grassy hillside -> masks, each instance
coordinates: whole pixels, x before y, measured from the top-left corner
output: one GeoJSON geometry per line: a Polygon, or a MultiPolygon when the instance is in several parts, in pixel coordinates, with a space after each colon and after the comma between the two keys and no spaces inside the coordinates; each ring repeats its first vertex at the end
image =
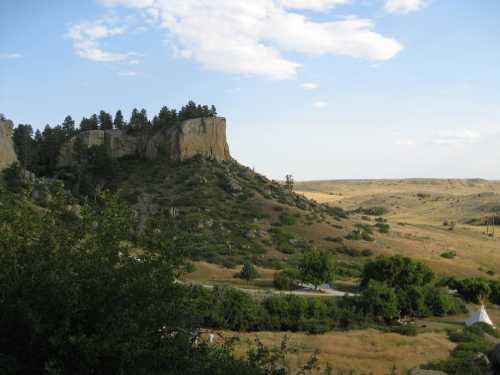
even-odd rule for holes
{"type": "MultiPolygon", "coordinates": [[[[281,269],[305,249],[314,246],[335,253],[338,259],[339,274],[346,277],[357,276],[360,272],[362,260],[372,255],[370,248],[374,241],[351,241],[344,239],[355,230],[360,221],[350,219],[343,210],[329,205],[317,203],[301,195],[290,192],[281,184],[270,180],[235,162],[217,162],[200,158],[195,158],[185,162],[173,164],[162,161],[151,162],[134,159],[124,159],[117,162],[114,184],[124,195],[137,212],[139,229],[148,217],[162,223],[162,230],[170,232],[178,248],[195,261],[205,261],[232,268],[247,261],[268,269],[281,269]]],[[[379,237],[377,232],[371,236],[379,237]]]]}
{"type": "Polygon", "coordinates": [[[383,241],[377,241],[374,251],[393,255],[397,253],[423,260],[439,273],[466,276],[493,276],[500,267],[500,254],[498,240],[500,228],[497,228],[496,237],[485,236],[486,228],[481,225],[481,219],[488,215],[498,214],[500,210],[500,182],[476,179],[472,180],[410,179],[406,180],[359,180],[317,181],[296,183],[296,189],[307,197],[323,203],[339,206],[348,211],[359,208],[382,207],[388,211],[384,216],[391,227],[391,231],[383,241]],[[452,259],[441,257],[445,252],[453,252],[457,255],[452,259]]]}

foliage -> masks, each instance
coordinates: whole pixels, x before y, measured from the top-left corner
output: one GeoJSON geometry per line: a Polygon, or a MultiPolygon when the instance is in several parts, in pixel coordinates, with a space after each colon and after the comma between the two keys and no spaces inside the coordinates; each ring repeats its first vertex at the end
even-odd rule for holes
{"type": "Polygon", "coordinates": [[[498,333],[493,328],[486,324],[482,323],[477,323],[470,327],[466,327],[461,331],[449,331],[448,336],[451,341],[458,343],[448,359],[429,363],[422,367],[428,369],[443,371],[448,374],[461,375],[481,375],[491,373],[489,366],[484,366],[482,363],[475,360],[478,353],[488,355],[492,347],[492,343],[486,336],[498,337],[498,333]]]}
{"type": "Polygon", "coordinates": [[[298,287],[297,282],[301,276],[298,271],[292,268],[288,268],[282,271],[274,273],[273,283],[274,287],[279,290],[293,290],[298,287]]]}
{"type": "Polygon", "coordinates": [[[327,283],[332,283],[335,276],[335,266],[333,257],[327,253],[314,248],[312,248],[303,252],[299,262],[298,268],[300,272],[301,282],[313,284],[316,289],[320,284],[327,283]]]}
{"type": "Polygon", "coordinates": [[[491,295],[491,290],[490,285],[487,279],[481,278],[468,278],[459,280],[455,278],[451,278],[447,280],[447,284],[451,289],[455,289],[463,299],[464,298],[467,302],[480,303],[483,299],[487,299],[491,295]]]}
{"type": "Polygon", "coordinates": [[[452,259],[456,257],[457,255],[458,254],[454,251],[447,251],[442,253],[441,252],[441,257],[448,259],[452,259]]]}
{"type": "Polygon", "coordinates": [[[399,308],[397,295],[394,289],[381,282],[373,280],[370,280],[368,284],[362,293],[361,299],[365,313],[371,317],[372,319],[389,323],[393,322],[399,318],[399,308]]]}
{"type": "Polygon", "coordinates": [[[238,277],[244,280],[249,281],[253,280],[259,277],[259,275],[253,264],[250,262],[245,262],[242,268],[242,269],[238,275],[238,277]]]}
{"type": "Polygon", "coordinates": [[[19,163],[15,162],[10,166],[3,170],[2,174],[6,185],[7,189],[12,192],[17,193],[21,192],[26,186],[23,176],[23,170],[19,163]]]}
{"type": "Polygon", "coordinates": [[[388,287],[393,288],[398,298],[399,309],[403,315],[416,316],[426,316],[429,312],[425,300],[425,289],[434,280],[434,275],[430,268],[424,264],[402,256],[397,255],[389,257],[380,257],[365,264],[362,276],[361,287],[366,288],[372,280],[384,283],[388,287]]]}

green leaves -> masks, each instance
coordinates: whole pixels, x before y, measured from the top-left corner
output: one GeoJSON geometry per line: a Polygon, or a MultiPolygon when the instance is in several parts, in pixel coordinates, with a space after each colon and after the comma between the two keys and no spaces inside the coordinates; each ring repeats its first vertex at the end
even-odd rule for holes
{"type": "Polygon", "coordinates": [[[335,274],[335,266],[333,257],[328,253],[312,248],[312,249],[305,250],[300,259],[298,267],[301,279],[304,283],[309,283],[313,285],[317,288],[320,284],[333,282],[335,274]]]}

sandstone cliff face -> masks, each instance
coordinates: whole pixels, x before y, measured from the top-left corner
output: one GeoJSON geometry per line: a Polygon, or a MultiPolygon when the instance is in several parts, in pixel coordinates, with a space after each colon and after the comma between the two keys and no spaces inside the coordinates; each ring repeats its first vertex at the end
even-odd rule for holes
{"type": "Polygon", "coordinates": [[[198,155],[220,161],[231,159],[226,138],[226,119],[220,117],[200,118],[185,121],[177,127],[162,130],[150,137],[128,135],[125,131],[115,130],[95,130],[83,132],[62,146],[59,158],[59,167],[74,165],[74,145],[78,137],[85,147],[99,146],[104,145],[108,155],[113,158],[134,155],[152,160],[162,157],[175,161],[183,161],[198,155]]]}
{"type": "Polygon", "coordinates": [[[12,140],[13,125],[12,121],[8,120],[0,120],[0,171],[8,167],[13,163],[17,161],[17,158],[12,140]]]}

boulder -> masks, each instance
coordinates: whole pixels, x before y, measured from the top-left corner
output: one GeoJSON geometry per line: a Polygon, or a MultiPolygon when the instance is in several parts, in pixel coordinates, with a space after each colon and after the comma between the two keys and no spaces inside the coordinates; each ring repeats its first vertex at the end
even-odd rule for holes
{"type": "Polygon", "coordinates": [[[17,161],[17,156],[15,152],[14,145],[12,140],[13,128],[14,127],[12,121],[0,118],[0,171],[8,167],[13,163],[17,161]]]}

